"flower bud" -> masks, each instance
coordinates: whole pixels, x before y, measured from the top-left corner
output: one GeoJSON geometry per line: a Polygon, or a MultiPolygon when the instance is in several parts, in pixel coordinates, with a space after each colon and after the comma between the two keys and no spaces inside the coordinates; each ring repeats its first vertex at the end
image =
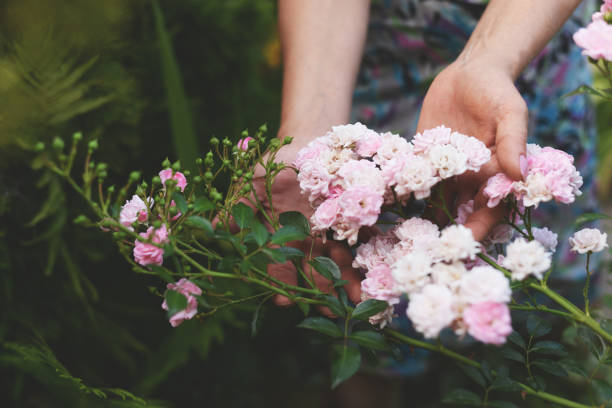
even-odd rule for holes
{"type": "Polygon", "coordinates": [[[205,160],[205,165],[208,167],[212,167],[214,164],[214,160],[211,158],[207,157],[205,160]]]}
{"type": "Polygon", "coordinates": [[[74,224],[79,225],[85,225],[91,223],[90,219],[86,216],[82,214],[78,216],[73,220],[74,224]]]}
{"type": "Polygon", "coordinates": [[[236,170],[235,174],[240,177],[241,176],[243,175],[243,170],[239,169],[237,170],[236,170]]]}
{"type": "Polygon", "coordinates": [[[130,181],[135,182],[141,177],[141,173],[138,171],[132,171],[129,177],[130,181]]]}
{"type": "Polygon", "coordinates": [[[191,173],[190,172],[189,170],[185,170],[184,169],[183,174],[185,177],[189,177],[191,173]]]}
{"type": "Polygon", "coordinates": [[[249,171],[244,174],[245,179],[247,180],[251,180],[253,177],[253,173],[249,171]]]}
{"type": "Polygon", "coordinates": [[[92,170],[95,168],[95,164],[92,160],[89,164],[89,169],[92,170]]]}
{"type": "Polygon", "coordinates": [[[179,212],[176,206],[171,206],[169,209],[169,214],[172,216],[176,216],[178,213],[179,212]]]}
{"type": "Polygon", "coordinates": [[[156,229],[161,228],[162,224],[163,223],[159,220],[155,220],[152,224],[152,226],[156,229]]]}
{"type": "Polygon", "coordinates": [[[61,153],[59,156],[60,163],[61,161],[62,163],[66,161],[67,159],[67,158],[66,154],[61,153]]]}
{"type": "Polygon", "coordinates": [[[283,144],[286,145],[290,144],[293,140],[293,137],[285,137],[283,140],[283,144]]]}
{"type": "Polygon", "coordinates": [[[255,143],[253,138],[249,137],[245,137],[245,138],[239,140],[237,144],[237,149],[244,151],[248,151],[248,150],[250,146],[250,142],[253,141],[253,143],[255,143]]]}
{"type": "Polygon", "coordinates": [[[141,188],[145,190],[148,188],[148,183],[145,181],[144,180],[141,184],[141,188]]]}
{"type": "Polygon", "coordinates": [[[246,193],[250,191],[251,190],[251,186],[248,184],[247,184],[243,186],[242,191],[246,193]]]}
{"type": "Polygon", "coordinates": [[[278,170],[281,170],[285,168],[285,164],[283,163],[277,163],[276,167],[277,167],[278,170]]]}
{"type": "Polygon", "coordinates": [[[97,139],[93,139],[95,140],[92,140],[88,143],[88,147],[89,151],[93,151],[99,148],[98,140],[97,139]]]}
{"type": "Polygon", "coordinates": [[[56,136],[52,142],[52,148],[58,151],[59,151],[63,150],[64,146],[64,142],[61,138],[57,137],[56,136]]]}
{"type": "Polygon", "coordinates": [[[106,170],[102,170],[104,171],[99,171],[97,172],[98,176],[100,179],[104,179],[106,178],[108,174],[106,170]]]}
{"type": "Polygon", "coordinates": [[[103,162],[99,162],[96,167],[96,171],[99,172],[107,170],[107,164],[103,162]]]}
{"type": "Polygon", "coordinates": [[[263,133],[267,132],[268,128],[267,129],[267,124],[264,124],[259,127],[259,131],[263,133]]]}
{"type": "Polygon", "coordinates": [[[199,166],[202,165],[203,161],[203,159],[201,158],[196,158],[195,163],[195,164],[199,166]]]}
{"type": "Polygon", "coordinates": [[[230,163],[231,163],[229,159],[224,159],[222,163],[224,167],[225,166],[226,167],[230,165],[230,163]]]}
{"type": "Polygon", "coordinates": [[[189,265],[185,265],[183,266],[183,270],[185,273],[189,273],[191,270],[191,266],[189,265]]]}
{"type": "Polygon", "coordinates": [[[180,161],[176,161],[176,162],[172,164],[172,170],[175,172],[177,172],[181,170],[181,168],[180,161]]]}
{"type": "Polygon", "coordinates": [[[232,182],[236,182],[240,179],[235,175],[231,177],[232,182]]]}
{"type": "Polygon", "coordinates": [[[213,146],[217,146],[219,143],[220,142],[218,138],[214,137],[213,136],[210,140],[211,145],[213,146]]]}
{"type": "Polygon", "coordinates": [[[113,233],[113,237],[117,240],[121,240],[125,238],[126,236],[127,235],[123,232],[121,231],[117,231],[113,233]]]}
{"type": "Polygon", "coordinates": [[[110,194],[113,194],[115,190],[115,186],[113,185],[112,185],[107,188],[107,192],[110,194]]]}
{"type": "Polygon", "coordinates": [[[280,140],[277,138],[273,138],[270,142],[270,146],[273,148],[278,148],[280,145],[280,140]]]}
{"type": "Polygon", "coordinates": [[[73,135],[73,140],[74,142],[78,142],[82,140],[82,136],[83,137],[81,132],[75,132],[73,135]]]}
{"type": "Polygon", "coordinates": [[[152,179],[152,183],[154,186],[158,186],[161,185],[161,178],[158,176],[154,176],[152,179]]]}
{"type": "Polygon", "coordinates": [[[605,21],[610,24],[612,24],[612,11],[609,11],[604,14],[604,21],[605,21]]]}
{"type": "Polygon", "coordinates": [[[214,177],[212,172],[208,171],[204,173],[204,179],[207,181],[211,181],[213,178],[214,177]]]}
{"type": "Polygon", "coordinates": [[[168,158],[166,158],[162,163],[162,165],[161,163],[162,168],[166,169],[170,168],[171,164],[168,158]]]}
{"type": "Polygon", "coordinates": [[[246,129],[241,132],[241,137],[243,137],[244,138],[249,136],[248,129],[247,131],[246,129]]]}
{"type": "Polygon", "coordinates": [[[37,152],[41,152],[45,149],[45,145],[44,143],[39,141],[34,146],[34,151],[37,152]]]}
{"type": "Polygon", "coordinates": [[[177,182],[175,179],[170,178],[165,181],[165,186],[169,188],[176,186],[177,182]]]}
{"type": "Polygon", "coordinates": [[[189,203],[187,206],[187,208],[189,211],[193,210],[194,206],[193,203],[189,203]]]}
{"type": "MultiPolygon", "coordinates": [[[[101,226],[108,228],[114,227],[116,225],[116,221],[113,220],[113,219],[105,218],[107,219],[103,219],[100,223],[101,226]]],[[[93,204],[95,204],[94,202],[93,204]]],[[[75,221],[76,223],[76,220],[75,221]]]]}
{"type": "Polygon", "coordinates": [[[202,182],[202,178],[200,176],[196,176],[193,178],[193,182],[196,184],[198,184],[202,182]]]}
{"type": "Polygon", "coordinates": [[[222,142],[224,146],[228,146],[226,147],[232,146],[232,142],[227,138],[224,138],[222,142]]]}

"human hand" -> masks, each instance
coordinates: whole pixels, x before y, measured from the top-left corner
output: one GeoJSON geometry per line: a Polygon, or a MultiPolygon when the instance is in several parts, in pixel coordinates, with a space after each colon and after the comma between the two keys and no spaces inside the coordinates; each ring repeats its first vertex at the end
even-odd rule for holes
{"type": "Polygon", "coordinates": [[[482,191],[488,178],[501,171],[516,180],[522,178],[519,163],[520,156],[525,154],[526,146],[528,115],[526,103],[514,85],[512,76],[484,59],[480,61],[456,61],[441,72],[434,80],[425,97],[418,125],[418,131],[444,125],[464,134],[478,138],[492,151],[491,160],[478,173],[468,172],[446,184],[447,203],[456,206],[471,199],[475,200],[474,213],[467,219],[466,226],[472,229],[475,239],[482,240],[504,215],[502,207],[488,208],[482,191]]]}
{"type": "MultiPolygon", "coordinates": [[[[318,273],[308,264],[308,260],[318,256],[325,256],[330,258],[339,266],[341,273],[341,278],[349,282],[345,287],[349,299],[357,304],[360,300],[360,277],[358,273],[352,266],[353,257],[348,247],[343,243],[329,240],[325,243],[319,238],[292,243],[292,245],[306,254],[302,267],[305,273],[319,290],[330,294],[334,291],[332,282],[318,273]]],[[[273,209],[276,214],[288,211],[297,211],[309,218],[314,212],[306,197],[301,194],[295,171],[287,166],[276,176],[272,185],[271,192],[273,209]]],[[[281,264],[269,264],[268,273],[275,278],[288,284],[295,285],[297,281],[297,272],[291,261],[281,264]]],[[[253,182],[254,192],[260,200],[265,211],[270,213],[271,208],[265,190],[264,175],[265,170],[259,166],[255,172],[253,182]]],[[[288,165],[292,164],[298,152],[306,143],[300,143],[299,138],[294,138],[294,142],[283,147],[276,156],[276,162],[283,162],[288,165]]],[[[273,300],[278,306],[286,306],[292,303],[290,299],[281,295],[276,295],[273,300]]],[[[331,312],[326,308],[322,308],[321,312],[331,316],[331,312]]]]}

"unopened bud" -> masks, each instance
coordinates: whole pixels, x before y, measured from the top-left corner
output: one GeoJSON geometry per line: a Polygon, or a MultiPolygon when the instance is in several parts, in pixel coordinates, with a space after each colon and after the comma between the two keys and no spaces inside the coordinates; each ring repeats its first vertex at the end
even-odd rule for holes
{"type": "Polygon", "coordinates": [[[161,185],[161,178],[159,176],[155,176],[152,178],[152,182],[154,186],[158,186],[161,185]]]}
{"type": "Polygon", "coordinates": [[[82,136],[83,137],[81,132],[75,132],[73,135],[73,140],[74,142],[78,142],[82,140],[82,136]]]}
{"type": "Polygon", "coordinates": [[[41,152],[45,149],[45,145],[44,143],[39,141],[34,146],[34,151],[37,152],[41,152]]]}
{"type": "Polygon", "coordinates": [[[177,172],[181,170],[181,166],[180,161],[176,161],[176,162],[172,164],[172,170],[175,172],[177,172]]]}
{"type": "Polygon", "coordinates": [[[293,137],[285,137],[283,140],[283,144],[286,145],[290,144],[293,140],[293,137]]]}
{"type": "Polygon", "coordinates": [[[232,146],[232,142],[227,138],[224,138],[222,142],[224,146],[232,146]]]}
{"type": "Polygon", "coordinates": [[[172,206],[169,208],[169,212],[171,216],[173,216],[177,215],[179,211],[178,210],[176,206],[172,206]]]}
{"type": "Polygon", "coordinates": [[[273,138],[270,142],[270,146],[274,148],[278,148],[280,145],[280,140],[277,138],[273,138]]]}
{"type": "Polygon", "coordinates": [[[74,224],[81,225],[83,225],[91,223],[91,222],[87,216],[81,214],[81,215],[78,216],[73,220],[74,224]]]}
{"type": "Polygon", "coordinates": [[[93,151],[99,148],[98,140],[97,139],[93,139],[95,140],[92,140],[88,143],[88,147],[89,151],[93,151]]]}
{"type": "Polygon", "coordinates": [[[152,224],[152,226],[156,229],[160,228],[162,226],[162,222],[159,220],[155,220],[152,224]]]}
{"type": "Polygon", "coordinates": [[[213,178],[214,177],[212,172],[209,171],[204,173],[204,179],[207,181],[211,181],[213,178]]]}
{"type": "Polygon", "coordinates": [[[112,185],[107,188],[107,192],[110,194],[114,193],[115,189],[115,187],[116,186],[112,185]]]}
{"type": "Polygon", "coordinates": [[[193,178],[193,182],[196,184],[198,184],[202,182],[202,178],[200,176],[196,176],[193,178]]]}
{"type": "Polygon", "coordinates": [[[130,174],[129,179],[130,177],[130,181],[135,182],[141,177],[141,173],[138,171],[132,171],[130,174]]]}
{"type": "Polygon", "coordinates": [[[211,145],[216,146],[218,145],[220,141],[219,140],[218,138],[214,137],[213,136],[210,140],[211,145]]]}
{"type": "Polygon", "coordinates": [[[52,142],[52,148],[58,151],[59,151],[63,150],[64,146],[64,142],[61,138],[57,137],[55,137],[52,142]]]}
{"type": "Polygon", "coordinates": [[[249,136],[248,129],[247,131],[246,129],[241,132],[241,137],[245,138],[249,136]]]}
{"type": "Polygon", "coordinates": [[[259,131],[261,131],[263,133],[267,132],[268,128],[267,129],[267,124],[264,124],[259,127],[259,131]]]}
{"type": "Polygon", "coordinates": [[[162,163],[161,166],[165,169],[170,168],[171,164],[171,163],[167,157],[162,163]]]}
{"type": "Polygon", "coordinates": [[[202,165],[203,161],[203,159],[201,158],[196,158],[195,163],[195,164],[199,166],[202,165]]]}

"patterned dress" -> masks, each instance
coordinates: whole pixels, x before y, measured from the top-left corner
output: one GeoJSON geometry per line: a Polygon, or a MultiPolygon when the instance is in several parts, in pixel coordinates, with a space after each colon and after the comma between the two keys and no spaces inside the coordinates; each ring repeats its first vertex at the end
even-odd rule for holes
{"type": "MultiPolygon", "coordinates": [[[[485,8],[487,1],[469,0],[373,0],[367,42],[354,96],[352,118],[380,131],[390,130],[409,137],[415,133],[420,108],[427,88],[435,76],[459,55],[485,8]]],[[[576,281],[584,277],[584,259],[577,257],[568,250],[568,238],[573,232],[572,224],[578,214],[597,211],[595,192],[595,148],[596,132],[593,107],[586,96],[562,97],[581,85],[592,82],[587,60],[572,40],[572,34],[589,21],[593,8],[587,0],[580,6],[559,32],[526,69],[516,83],[529,108],[529,141],[561,149],[573,155],[578,169],[584,177],[583,194],[572,206],[551,204],[538,207],[535,225],[548,227],[559,234],[559,244],[555,261],[560,266],[554,273],[557,283],[567,287],[566,293],[575,293],[579,300],[580,290],[576,281]]],[[[421,359],[412,359],[412,363],[394,368],[404,372],[420,372],[421,359]]]]}

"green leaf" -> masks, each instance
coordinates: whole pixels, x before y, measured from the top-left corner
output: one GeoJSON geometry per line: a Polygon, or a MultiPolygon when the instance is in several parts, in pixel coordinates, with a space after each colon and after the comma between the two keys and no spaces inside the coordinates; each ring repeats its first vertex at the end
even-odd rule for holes
{"type": "Polygon", "coordinates": [[[519,333],[515,331],[514,331],[508,336],[508,340],[509,340],[513,343],[519,347],[524,350],[526,349],[526,344],[525,342],[519,333]]]}
{"type": "Polygon", "coordinates": [[[344,306],[337,297],[330,295],[326,295],[322,297],[326,302],[327,300],[327,305],[326,305],[332,312],[338,316],[343,317],[346,315],[346,310],[344,306]]]}
{"type": "Polygon", "coordinates": [[[264,248],[262,252],[269,256],[275,263],[283,263],[287,261],[287,259],[285,255],[282,251],[278,250],[281,248],[264,248]]]}
{"type": "Polygon", "coordinates": [[[282,226],[294,226],[300,230],[306,235],[310,235],[310,225],[308,219],[304,215],[299,212],[295,211],[290,211],[279,214],[279,220],[282,226]]]}
{"type": "Polygon", "coordinates": [[[252,209],[244,203],[237,203],[232,209],[232,215],[236,224],[241,228],[239,229],[244,229],[249,227],[251,222],[254,218],[254,214],[252,209]]]}
{"type": "Polygon", "coordinates": [[[383,336],[379,333],[374,331],[357,331],[350,334],[349,338],[354,341],[361,346],[373,349],[380,350],[388,350],[389,347],[383,336]]]}
{"type": "Polygon", "coordinates": [[[289,260],[295,260],[300,259],[304,257],[304,253],[300,250],[296,248],[290,247],[281,247],[276,250],[284,254],[288,261],[289,260]]]}
{"type": "Polygon", "coordinates": [[[597,213],[585,213],[576,218],[576,219],[574,223],[575,226],[589,222],[601,219],[608,219],[608,220],[612,219],[612,217],[609,216],[605,214],[597,213]]]}
{"type": "Polygon", "coordinates": [[[528,316],[526,324],[529,335],[535,337],[540,337],[545,335],[549,333],[552,329],[552,325],[547,321],[534,314],[528,316]]]}
{"type": "Polygon", "coordinates": [[[272,237],[270,242],[273,244],[280,245],[293,241],[300,241],[306,238],[308,235],[295,226],[287,226],[281,228],[274,233],[272,237]]]}
{"type": "Polygon", "coordinates": [[[193,208],[194,212],[202,212],[211,210],[215,208],[214,204],[206,197],[205,196],[201,196],[196,199],[193,204],[193,208]]]}
{"type": "Polygon", "coordinates": [[[187,218],[184,223],[187,226],[198,229],[202,230],[209,236],[214,236],[214,231],[212,225],[210,221],[200,216],[195,216],[195,215],[187,218]]]}
{"type": "Polygon", "coordinates": [[[588,375],[586,371],[575,361],[570,359],[565,359],[558,362],[567,372],[570,372],[578,375],[578,376],[586,378],[588,375]]]}
{"type": "Polygon", "coordinates": [[[539,368],[544,371],[548,373],[556,376],[565,377],[568,375],[566,371],[563,366],[555,361],[548,359],[537,359],[539,360],[531,361],[531,365],[539,368]]]}
{"type": "Polygon", "coordinates": [[[568,354],[563,345],[559,343],[552,341],[540,341],[535,343],[531,349],[531,353],[532,352],[543,354],[555,355],[560,356],[565,356],[568,354]]]}
{"type": "Polygon", "coordinates": [[[149,268],[154,272],[159,275],[162,279],[168,283],[172,283],[176,281],[175,280],[172,276],[167,270],[167,269],[161,266],[155,265],[149,265],[149,268]]]}
{"type": "Polygon", "coordinates": [[[318,331],[319,332],[334,338],[340,338],[344,336],[342,330],[334,323],[330,320],[326,318],[322,317],[310,317],[301,322],[297,327],[318,331]]]}
{"type": "Polygon", "coordinates": [[[319,256],[309,261],[309,264],[320,274],[326,278],[330,280],[337,280],[341,278],[341,273],[339,268],[335,262],[331,259],[327,257],[319,256]]]}
{"type": "Polygon", "coordinates": [[[195,160],[199,151],[192,113],[192,107],[186,93],[176,57],[174,53],[170,36],[166,29],[162,11],[158,4],[157,0],[152,2],[156,32],[159,42],[159,47],[162,77],[166,91],[168,108],[174,148],[181,162],[190,170],[195,171],[195,160]]]}
{"type": "Polygon", "coordinates": [[[599,401],[603,403],[609,403],[612,399],[612,387],[605,381],[598,379],[593,379],[592,382],[593,387],[599,396],[600,397],[599,401]]]}
{"type": "Polygon", "coordinates": [[[308,316],[310,309],[310,304],[306,303],[298,302],[296,302],[297,305],[300,309],[304,315],[304,316],[308,316]]]}
{"type": "Polygon", "coordinates": [[[516,361],[521,363],[525,363],[525,359],[523,355],[517,351],[513,349],[507,347],[500,349],[500,353],[504,358],[516,361]]]}
{"type": "Polygon", "coordinates": [[[498,375],[491,385],[491,389],[496,389],[502,391],[518,391],[522,389],[513,381],[508,377],[508,369],[506,366],[502,366],[498,371],[498,375]]]}
{"type": "Polygon", "coordinates": [[[452,391],[443,398],[441,402],[448,404],[455,404],[473,406],[481,406],[481,398],[477,394],[465,389],[459,388],[452,391]]]}
{"type": "Polygon", "coordinates": [[[251,231],[256,242],[260,247],[264,245],[268,241],[269,234],[266,228],[260,222],[256,220],[251,220],[251,231]]]}
{"type": "Polygon", "coordinates": [[[332,389],[333,389],[356,373],[361,364],[361,355],[358,349],[353,347],[336,345],[332,347],[332,363],[331,367],[332,389]]]}
{"type": "Polygon", "coordinates": [[[474,367],[469,366],[462,364],[458,365],[462,371],[471,379],[483,388],[486,388],[486,381],[484,377],[479,371],[479,370],[474,367]]]}
{"type": "Polygon", "coordinates": [[[251,323],[251,337],[255,337],[257,334],[259,318],[261,313],[262,308],[266,301],[270,299],[273,295],[268,295],[259,303],[254,312],[254,314],[251,323]]]}
{"type": "Polygon", "coordinates": [[[173,199],[176,205],[178,210],[183,214],[186,214],[188,210],[188,205],[186,200],[184,196],[181,192],[177,191],[173,191],[172,195],[172,199],[173,199]]]}
{"type": "Polygon", "coordinates": [[[484,376],[489,383],[493,381],[493,376],[491,368],[488,362],[486,360],[481,363],[481,371],[484,376]]]}
{"type": "Polygon", "coordinates": [[[166,290],[165,294],[165,298],[168,308],[167,314],[169,318],[170,317],[183,310],[187,307],[187,298],[182,294],[174,290],[166,290]]]}
{"type": "Polygon", "coordinates": [[[359,320],[365,319],[370,317],[387,309],[389,306],[387,302],[375,299],[368,299],[358,304],[353,311],[352,318],[359,320]]]}

